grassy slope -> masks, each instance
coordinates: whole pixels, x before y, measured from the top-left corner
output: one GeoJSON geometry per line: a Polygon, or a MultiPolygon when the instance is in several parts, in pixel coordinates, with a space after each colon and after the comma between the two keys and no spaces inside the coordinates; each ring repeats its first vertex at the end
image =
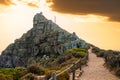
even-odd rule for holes
{"type": "MultiPolygon", "coordinates": [[[[29,73],[33,73],[37,75],[47,75],[47,77],[50,77],[51,73],[54,72],[60,72],[65,69],[65,68],[69,66],[74,62],[75,62],[80,58],[82,58],[86,55],[87,51],[85,49],[81,48],[73,48],[75,49],[70,49],[65,51],[63,54],[53,57],[52,57],[47,61],[49,61],[44,68],[41,67],[37,64],[33,64],[30,66],[29,66],[26,68],[18,67],[20,68],[1,68],[0,71],[0,80],[9,80],[7,79],[12,80],[16,80],[20,78],[21,76],[22,78],[22,79],[27,75],[32,75],[29,73]],[[43,72],[43,74],[40,73],[43,72]]],[[[68,74],[67,73],[63,73],[66,74],[64,77],[68,78],[68,74]]],[[[63,75],[61,75],[62,77],[63,79],[63,75]]],[[[59,77],[60,79],[60,76],[59,77]]]]}

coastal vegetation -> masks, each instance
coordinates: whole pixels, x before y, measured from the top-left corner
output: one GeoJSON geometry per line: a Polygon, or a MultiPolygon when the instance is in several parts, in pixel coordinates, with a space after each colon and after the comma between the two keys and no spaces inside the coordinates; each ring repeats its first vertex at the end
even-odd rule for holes
{"type": "MultiPolygon", "coordinates": [[[[45,76],[47,80],[48,79],[50,78],[52,73],[55,72],[56,72],[56,74],[62,71],[67,67],[68,67],[73,63],[77,61],[79,59],[84,57],[87,53],[86,49],[82,48],[72,48],[74,49],[69,49],[64,52],[63,54],[52,57],[47,61],[50,61],[46,63],[48,64],[42,65],[35,63],[30,65],[26,67],[22,67],[10,68],[0,68],[0,80],[24,80],[22,79],[29,80],[34,80],[38,78],[35,76],[45,76]]],[[[64,73],[58,76],[57,79],[60,80],[69,80],[69,74],[68,72],[64,72],[64,73]]],[[[45,62],[44,60],[41,61],[45,62]]]]}
{"type": "Polygon", "coordinates": [[[120,52],[118,51],[108,50],[104,50],[97,47],[93,47],[93,50],[92,48],[93,53],[95,53],[97,57],[103,57],[105,61],[105,64],[104,64],[110,71],[114,71],[117,76],[120,76],[120,52]]]}

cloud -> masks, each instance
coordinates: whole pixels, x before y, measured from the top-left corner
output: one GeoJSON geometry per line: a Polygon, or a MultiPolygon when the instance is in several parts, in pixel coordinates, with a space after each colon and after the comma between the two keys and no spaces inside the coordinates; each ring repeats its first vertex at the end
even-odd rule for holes
{"type": "Polygon", "coordinates": [[[47,0],[48,3],[54,3],[49,7],[54,11],[56,11],[62,13],[75,14],[80,15],[84,15],[93,14],[105,16],[109,17],[109,20],[114,21],[119,21],[120,23],[120,0],[47,0]]]}
{"type": "Polygon", "coordinates": [[[30,2],[32,3],[27,3],[28,6],[38,8],[40,7],[34,3],[30,2]]]}
{"type": "MultiPolygon", "coordinates": [[[[8,12],[8,11],[13,8],[10,8],[14,6],[15,7],[20,4],[21,5],[26,5],[30,7],[36,8],[40,8],[39,7],[40,0],[0,0],[0,13],[2,13],[8,12]]],[[[1,16],[3,15],[0,14],[0,15],[1,16]]]]}
{"type": "Polygon", "coordinates": [[[13,4],[15,4],[11,1],[13,0],[0,0],[0,4],[3,5],[7,5],[5,6],[13,4]]]}
{"type": "Polygon", "coordinates": [[[39,7],[40,0],[19,0],[19,1],[28,6],[36,8],[40,8],[39,7]]]}

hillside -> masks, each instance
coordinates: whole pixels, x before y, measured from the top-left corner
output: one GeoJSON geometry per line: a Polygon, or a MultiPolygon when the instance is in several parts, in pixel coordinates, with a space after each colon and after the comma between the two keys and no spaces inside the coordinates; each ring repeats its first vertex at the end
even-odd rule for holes
{"type": "Polygon", "coordinates": [[[8,68],[23,66],[21,67],[26,67],[31,64],[33,63],[37,63],[43,66],[45,65],[41,63],[43,63],[42,60],[45,59],[49,61],[52,58],[58,57],[60,55],[64,53],[64,51],[69,49],[82,47],[83,48],[87,47],[88,44],[83,40],[78,37],[74,31],[72,34],[61,28],[56,24],[50,20],[46,19],[42,13],[38,13],[34,16],[33,21],[33,28],[26,33],[24,33],[20,39],[17,39],[13,42],[15,43],[10,44],[2,53],[0,57],[0,67],[10,67],[8,68]]]}

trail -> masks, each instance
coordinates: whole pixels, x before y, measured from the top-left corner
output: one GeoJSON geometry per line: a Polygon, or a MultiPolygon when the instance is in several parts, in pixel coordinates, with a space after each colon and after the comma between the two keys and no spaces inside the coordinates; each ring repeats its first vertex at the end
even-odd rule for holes
{"type": "Polygon", "coordinates": [[[83,72],[84,71],[81,77],[79,77],[79,75],[80,71],[78,70],[76,70],[76,76],[75,80],[120,80],[119,78],[114,75],[110,72],[108,72],[110,71],[103,66],[104,62],[104,59],[99,57],[96,57],[96,55],[90,51],[92,50],[90,48],[88,52],[89,52],[89,57],[88,66],[82,68],[83,72]]]}

